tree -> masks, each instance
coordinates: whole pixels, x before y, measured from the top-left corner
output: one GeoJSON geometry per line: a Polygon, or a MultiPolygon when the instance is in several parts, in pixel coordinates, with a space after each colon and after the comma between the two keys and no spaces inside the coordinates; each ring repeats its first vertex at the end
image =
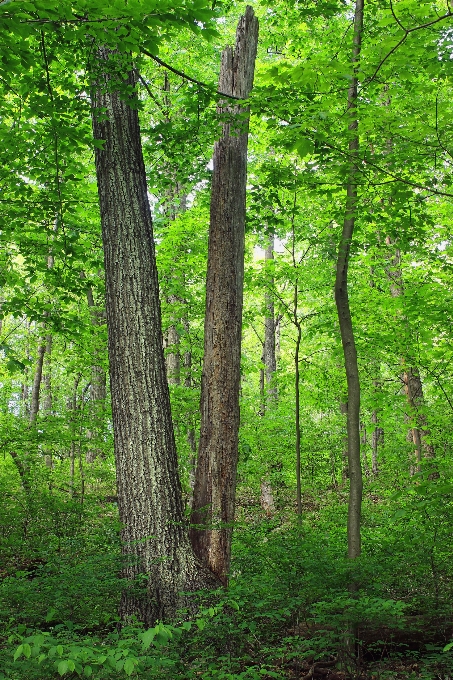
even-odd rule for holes
{"type": "MultiPolygon", "coordinates": [[[[236,473],[238,454],[240,363],[241,349],[244,261],[245,205],[248,131],[247,111],[239,106],[230,111],[225,107],[222,139],[215,144],[214,152],[207,276],[203,372],[202,379],[200,440],[194,490],[191,539],[196,554],[223,582],[227,582],[231,550],[232,524],[234,520],[236,473]]],[[[235,51],[228,47],[223,51],[218,90],[236,99],[247,99],[252,88],[258,35],[258,22],[250,6],[238,23],[235,51]]]]}
{"type": "Polygon", "coordinates": [[[116,65],[123,72],[123,57],[102,47],[98,47],[100,73],[93,102],[93,131],[97,142],[96,163],[105,259],[106,291],[106,310],[109,344],[110,378],[119,510],[122,528],[124,575],[131,580],[141,573],[146,574],[146,593],[141,596],[125,589],[120,612],[124,616],[135,614],[150,625],[157,619],[172,618],[186,602],[181,593],[215,586],[217,582],[213,575],[198,563],[192,551],[185,525],[162,343],[159,292],[151,214],[148,199],[136,99],[134,95],[135,79],[132,70],[121,94],[109,69],[116,65]]]}
{"type": "Polygon", "coordinates": [[[357,204],[358,163],[359,135],[358,137],[357,102],[358,76],[362,40],[364,4],[363,0],[356,0],[354,20],[353,46],[352,53],[353,74],[348,93],[348,111],[350,122],[348,127],[349,139],[349,167],[344,222],[338,250],[338,255],[335,288],[335,297],[343,348],[348,390],[347,414],[348,450],[348,462],[350,486],[348,517],[348,556],[353,559],[361,554],[361,544],[360,533],[361,529],[362,475],[360,453],[360,386],[357,353],[348,295],[348,271],[351,243],[354,230],[357,204]]]}

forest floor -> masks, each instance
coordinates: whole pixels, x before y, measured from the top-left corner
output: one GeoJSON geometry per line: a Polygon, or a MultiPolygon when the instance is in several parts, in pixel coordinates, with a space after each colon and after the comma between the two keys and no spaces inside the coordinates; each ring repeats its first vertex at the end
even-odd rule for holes
{"type": "Polygon", "coordinates": [[[115,504],[86,496],[84,503],[38,491],[28,503],[18,503],[19,494],[4,495],[1,512],[2,530],[0,537],[0,680],[48,680],[80,677],[153,680],[264,680],[272,678],[306,680],[453,680],[453,633],[453,562],[451,558],[451,496],[433,482],[428,488],[395,499],[370,493],[363,505],[363,556],[353,564],[345,558],[347,507],[344,494],[330,492],[318,497],[305,493],[304,515],[297,523],[286,492],[281,494],[274,516],[267,518],[259,506],[258,495],[248,488],[240,491],[229,589],[219,591],[215,604],[201,601],[197,619],[173,624],[159,623],[151,634],[136,622],[118,631],[117,605],[124,582],[119,578],[120,564],[119,527],[115,504]],[[348,590],[351,579],[360,586],[353,597],[348,590]]]}

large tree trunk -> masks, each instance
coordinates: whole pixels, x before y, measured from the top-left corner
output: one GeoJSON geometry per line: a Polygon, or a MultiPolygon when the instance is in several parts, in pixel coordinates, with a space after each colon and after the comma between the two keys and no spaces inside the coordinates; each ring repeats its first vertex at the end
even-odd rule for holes
{"type": "Polygon", "coordinates": [[[352,559],[357,558],[361,552],[361,510],[363,485],[360,455],[360,386],[356,348],[348,295],[348,271],[351,243],[354,230],[357,205],[357,184],[359,171],[358,162],[359,136],[358,138],[357,101],[358,75],[363,27],[364,0],[356,0],[354,22],[353,48],[352,52],[353,76],[348,92],[348,113],[351,121],[348,128],[349,140],[349,168],[344,223],[338,251],[335,288],[335,296],[343,348],[348,390],[347,419],[348,449],[348,463],[350,483],[348,514],[348,557],[352,559]]]}
{"type": "MultiPolygon", "coordinates": [[[[226,584],[230,560],[232,529],[234,517],[236,474],[238,453],[239,402],[244,256],[245,206],[248,130],[248,121],[244,116],[244,108],[235,107],[222,112],[230,118],[223,126],[223,137],[215,146],[214,151],[206,294],[204,357],[202,378],[200,443],[195,483],[191,535],[192,544],[197,555],[226,584]]],[[[238,23],[235,51],[228,47],[223,51],[218,91],[240,98],[247,98],[252,88],[257,44],[258,22],[250,6],[238,23]]]]}
{"type": "MultiPolygon", "coordinates": [[[[120,608],[121,617],[136,615],[149,625],[159,619],[172,618],[187,601],[181,593],[215,586],[218,582],[210,572],[198,563],[191,548],[185,523],[163,350],[158,281],[152,225],[141,142],[138,112],[112,88],[108,62],[115,62],[118,56],[101,47],[98,52],[99,75],[94,97],[93,126],[95,139],[104,141],[103,150],[96,148],[96,164],[105,260],[107,322],[115,457],[116,461],[119,515],[122,526],[123,575],[132,580],[139,574],[145,574],[147,587],[138,596],[136,590],[125,588],[120,608]]],[[[126,85],[135,87],[135,78],[131,70],[126,85]]],[[[133,98],[128,100],[133,107],[137,103],[133,98]]]]}

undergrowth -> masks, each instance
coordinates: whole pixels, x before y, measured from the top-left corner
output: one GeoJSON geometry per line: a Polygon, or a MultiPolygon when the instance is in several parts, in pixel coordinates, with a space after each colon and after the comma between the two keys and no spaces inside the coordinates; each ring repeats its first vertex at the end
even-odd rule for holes
{"type": "Polygon", "coordinates": [[[116,613],[121,590],[118,524],[114,506],[87,499],[82,509],[69,499],[49,502],[47,493],[34,499],[33,516],[41,503],[39,526],[26,521],[26,503],[9,516],[3,511],[2,556],[0,590],[1,641],[0,646],[0,680],[44,680],[62,677],[223,680],[270,678],[351,678],[447,680],[453,676],[452,621],[452,566],[450,558],[451,489],[434,481],[388,499],[371,498],[365,503],[362,557],[353,564],[344,558],[346,505],[329,497],[315,499],[299,524],[289,519],[287,510],[265,520],[259,511],[240,515],[235,531],[230,587],[219,591],[207,605],[199,593],[199,614],[190,621],[182,613],[179,622],[161,622],[148,630],[134,620],[120,627],[116,613]],[[348,588],[352,581],[360,586],[352,595],[348,588]]]}

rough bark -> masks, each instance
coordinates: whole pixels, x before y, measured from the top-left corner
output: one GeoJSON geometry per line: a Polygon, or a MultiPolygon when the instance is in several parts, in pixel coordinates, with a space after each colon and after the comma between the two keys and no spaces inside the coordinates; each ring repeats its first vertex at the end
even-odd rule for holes
{"type": "Polygon", "coordinates": [[[356,0],[355,8],[352,58],[353,76],[348,92],[348,114],[351,122],[348,127],[349,141],[349,162],[345,216],[339,246],[336,272],[335,295],[343,349],[348,391],[347,431],[348,437],[348,461],[350,484],[348,512],[348,557],[352,559],[357,558],[361,552],[361,510],[363,485],[360,455],[360,387],[356,348],[348,294],[348,271],[351,241],[353,236],[357,206],[357,185],[359,172],[358,163],[359,138],[358,133],[357,106],[358,75],[363,27],[364,0],[356,0]]]}
{"type": "MultiPolygon", "coordinates": [[[[207,275],[204,356],[202,378],[200,443],[195,483],[191,535],[192,544],[197,555],[226,584],[229,570],[238,452],[240,366],[243,292],[245,211],[248,129],[247,110],[242,107],[226,108],[222,112],[227,119],[223,126],[223,137],[215,145],[214,150],[207,275]]],[[[218,90],[240,98],[247,98],[252,88],[258,35],[258,21],[249,5],[238,23],[235,51],[228,47],[223,51],[218,90]]]]}
{"type": "MultiPolygon", "coordinates": [[[[105,261],[106,299],[110,377],[119,513],[122,529],[123,575],[132,581],[140,574],[146,575],[145,585],[125,588],[119,612],[124,619],[134,614],[150,625],[158,619],[172,619],[180,607],[186,605],[188,599],[180,593],[215,586],[218,582],[208,570],[198,563],[191,548],[185,523],[163,350],[159,292],[151,214],[148,198],[138,115],[133,97],[128,101],[114,89],[110,66],[118,58],[104,48],[98,48],[98,79],[94,92],[93,127],[95,140],[104,140],[103,149],[96,149],[96,165],[105,261]]],[[[135,77],[131,69],[126,84],[135,87],[135,77]]],[[[118,67],[124,73],[124,64],[118,67]]]]}

